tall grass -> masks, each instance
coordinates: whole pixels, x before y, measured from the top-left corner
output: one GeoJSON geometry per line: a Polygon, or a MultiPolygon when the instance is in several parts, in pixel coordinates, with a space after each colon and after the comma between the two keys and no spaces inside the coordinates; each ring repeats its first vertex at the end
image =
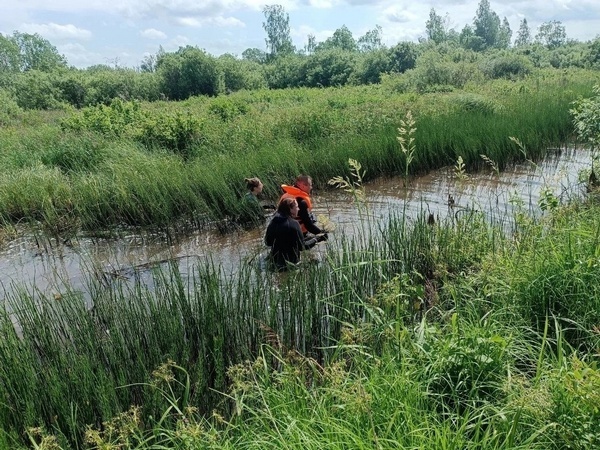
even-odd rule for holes
{"type": "Polygon", "coordinates": [[[238,274],[226,274],[211,262],[200,261],[189,279],[182,276],[176,264],[159,269],[150,278],[141,273],[128,282],[90,276],[87,294],[66,290],[52,299],[23,289],[9,296],[1,318],[0,371],[2,439],[17,447],[29,435],[35,442],[52,434],[61,447],[100,448],[102,442],[142,449],[155,445],[219,448],[461,447],[466,448],[588,448],[600,438],[596,432],[583,433],[575,430],[597,430],[598,420],[593,399],[599,379],[593,351],[598,345],[594,302],[598,300],[595,260],[598,232],[597,205],[552,211],[540,219],[521,223],[519,236],[507,236],[475,214],[431,225],[422,218],[393,217],[365,239],[340,238],[330,244],[326,262],[285,274],[262,272],[254,263],[241,265],[238,274]]]}
{"type": "Polygon", "coordinates": [[[407,111],[411,110],[416,121],[418,147],[410,167],[410,175],[454,163],[460,155],[469,170],[483,164],[479,155],[485,154],[501,168],[523,155],[508,136],[516,136],[528,150],[531,159],[541,156],[549,145],[557,145],[569,139],[572,129],[569,111],[571,102],[580,96],[590,95],[595,73],[582,71],[568,73],[548,71],[518,82],[497,81],[470,87],[459,93],[418,95],[393,93],[383,86],[310,90],[299,89],[276,92],[239,92],[225,99],[191,99],[185,102],[141,105],[145,112],[158,123],[165,117],[181,114],[197,118],[199,135],[187,145],[185,158],[170,149],[129,140],[127,132],[118,139],[110,134],[60,129],[56,117],[41,122],[27,122],[3,128],[0,134],[0,182],[4,191],[20,194],[0,197],[0,220],[5,221],[49,222],[48,229],[59,229],[57,216],[64,220],[63,228],[93,230],[116,224],[171,226],[181,220],[219,219],[240,213],[239,197],[244,191],[243,178],[256,175],[265,181],[265,193],[277,198],[279,184],[291,181],[298,173],[309,173],[320,188],[331,178],[344,172],[348,159],[355,159],[368,168],[367,179],[387,174],[407,173],[406,157],[398,150],[397,129],[407,111]],[[239,114],[224,119],[210,108],[214,102],[244,105],[239,114]],[[54,182],[37,182],[51,173],[60,189],[53,189],[54,182]]]}

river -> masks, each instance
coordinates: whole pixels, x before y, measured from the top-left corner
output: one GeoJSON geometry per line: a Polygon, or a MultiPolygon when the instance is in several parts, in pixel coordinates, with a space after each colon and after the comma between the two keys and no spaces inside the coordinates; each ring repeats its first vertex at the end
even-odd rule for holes
{"type": "MultiPolygon", "coordinates": [[[[91,277],[117,277],[123,279],[138,277],[150,277],[151,269],[171,261],[176,261],[183,275],[192,274],[196,265],[209,259],[222,266],[226,273],[235,272],[238,266],[266,250],[261,242],[266,225],[250,230],[238,230],[223,234],[215,230],[204,230],[169,238],[160,233],[123,232],[118,238],[94,238],[82,236],[71,240],[68,245],[29,234],[23,235],[4,244],[0,252],[0,284],[4,297],[17,288],[59,298],[67,290],[85,290],[91,277]]],[[[375,224],[389,216],[404,211],[410,218],[422,213],[431,214],[437,220],[458,216],[461,211],[479,210],[490,218],[510,228],[512,213],[517,202],[531,214],[540,214],[539,199],[549,191],[563,202],[581,196],[584,190],[578,179],[580,171],[590,166],[591,156],[588,150],[563,148],[550,150],[546,158],[536,164],[529,162],[518,164],[500,173],[491,169],[469,174],[465,180],[450,166],[410,180],[406,188],[402,177],[381,178],[363,185],[369,219],[366,223],[375,224]],[[453,205],[449,206],[449,198],[453,198],[453,205]]],[[[341,234],[350,235],[357,232],[359,219],[357,207],[350,194],[338,189],[324,188],[313,192],[314,211],[318,217],[331,222],[335,227],[329,242],[318,247],[334,245],[341,234]]]]}

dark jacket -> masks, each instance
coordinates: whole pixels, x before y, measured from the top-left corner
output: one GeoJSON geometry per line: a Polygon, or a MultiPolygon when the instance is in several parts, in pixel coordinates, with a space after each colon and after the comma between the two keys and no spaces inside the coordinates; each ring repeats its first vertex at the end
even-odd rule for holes
{"type": "Polygon", "coordinates": [[[318,242],[317,238],[304,239],[300,226],[295,219],[276,213],[271,220],[267,228],[265,236],[265,244],[271,247],[271,258],[277,270],[286,270],[289,264],[297,264],[300,259],[300,252],[312,248],[318,242]]]}

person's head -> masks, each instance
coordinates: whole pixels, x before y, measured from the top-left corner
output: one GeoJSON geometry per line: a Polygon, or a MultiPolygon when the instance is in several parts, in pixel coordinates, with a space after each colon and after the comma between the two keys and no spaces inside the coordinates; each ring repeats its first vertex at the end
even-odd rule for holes
{"type": "Polygon", "coordinates": [[[263,184],[259,178],[253,177],[255,178],[246,178],[245,180],[247,189],[254,195],[258,195],[262,192],[263,188],[263,184]]]}
{"type": "Polygon", "coordinates": [[[295,198],[291,197],[283,197],[280,201],[277,206],[277,212],[282,215],[288,217],[296,217],[298,213],[298,204],[295,198]]]}
{"type": "Polygon", "coordinates": [[[308,194],[310,194],[312,190],[313,182],[312,184],[312,179],[310,176],[306,175],[299,175],[296,179],[294,184],[295,186],[308,194]]]}

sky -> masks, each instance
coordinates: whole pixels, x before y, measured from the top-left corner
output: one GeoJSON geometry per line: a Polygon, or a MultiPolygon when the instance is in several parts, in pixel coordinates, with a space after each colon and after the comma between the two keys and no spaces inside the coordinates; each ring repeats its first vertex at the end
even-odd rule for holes
{"type": "MultiPolygon", "coordinates": [[[[265,5],[281,4],[288,15],[292,41],[297,48],[304,48],[311,33],[319,43],[331,36],[336,29],[346,26],[356,39],[380,25],[384,44],[390,47],[401,41],[416,41],[425,35],[425,25],[432,7],[439,16],[447,17],[449,27],[459,31],[467,24],[472,25],[480,0],[436,0],[425,2],[410,0],[276,0],[272,2],[258,0],[0,0],[0,33],[6,36],[16,31],[32,34],[36,33],[51,42],[73,67],[83,68],[98,64],[132,68],[139,67],[145,56],[156,54],[161,46],[168,53],[187,45],[196,46],[215,56],[230,53],[239,57],[246,48],[258,48],[266,51],[263,9],[265,5]]],[[[591,40],[600,35],[600,0],[490,0],[490,7],[501,19],[508,18],[515,39],[521,20],[525,18],[534,37],[540,24],[551,21],[560,21],[565,27],[568,38],[583,41],[591,40]]]]}

